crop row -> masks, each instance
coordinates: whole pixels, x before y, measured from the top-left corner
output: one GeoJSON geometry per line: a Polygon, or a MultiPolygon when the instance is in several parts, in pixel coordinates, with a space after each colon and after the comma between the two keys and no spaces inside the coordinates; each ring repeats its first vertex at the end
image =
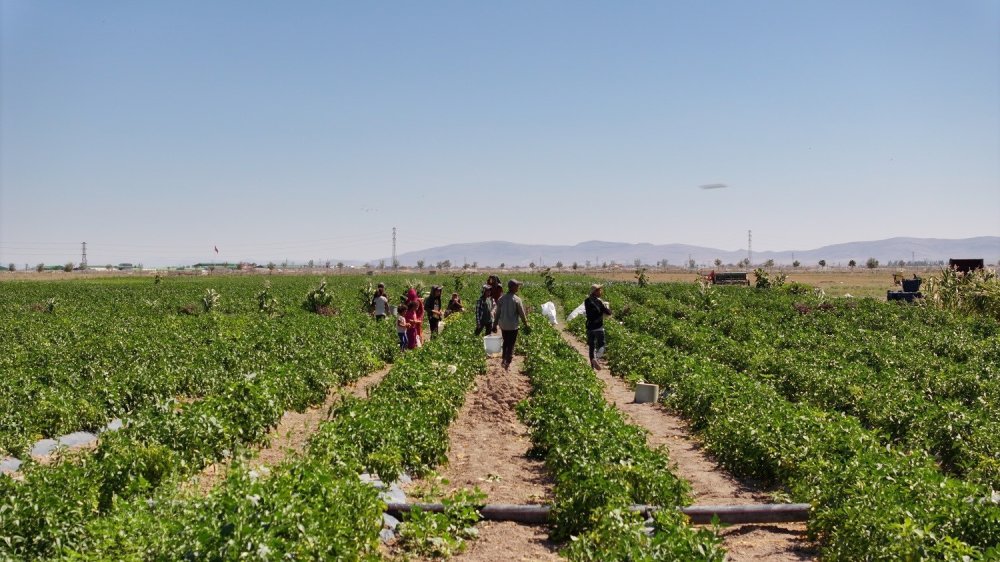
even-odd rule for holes
{"type": "Polygon", "coordinates": [[[235,559],[248,556],[263,559],[287,557],[316,559],[341,558],[376,558],[383,503],[374,488],[357,478],[361,471],[378,472],[388,479],[404,471],[419,473],[440,462],[446,448],[445,429],[476,373],[483,371],[481,344],[470,337],[471,328],[449,330],[417,352],[406,354],[366,400],[345,399],[312,440],[307,454],[289,461],[271,471],[239,464],[231,469],[226,481],[206,496],[165,485],[150,493],[115,497],[115,509],[79,527],[75,534],[62,536],[46,550],[12,552],[27,556],[52,555],[89,559],[235,559]]]}
{"type": "Polygon", "coordinates": [[[531,318],[536,329],[525,339],[526,369],[533,386],[531,397],[519,406],[519,414],[530,430],[534,454],[541,455],[555,479],[552,539],[557,540],[573,539],[563,553],[573,560],[722,560],[725,555],[712,531],[692,529],[676,508],[688,502],[688,485],[671,474],[665,450],[648,448],[644,431],[626,422],[621,413],[603,399],[601,383],[575,350],[564,342],[539,314],[531,318]],[[628,510],[631,504],[651,504],[665,507],[654,516],[651,533],[647,533],[642,517],[628,510]]]}
{"type": "Polygon", "coordinates": [[[337,338],[343,346],[327,357],[331,372],[323,376],[314,371],[299,371],[293,366],[241,377],[205,399],[190,403],[170,400],[142,408],[126,418],[126,424],[120,431],[103,434],[95,454],[57,462],[49,467],[27,463],[23,470],[23,482],[0,477],[0,536],[10,552],[32,556],[45,554],[75,541],[89,520],[113,513],[123,499],[148,496],[165,481],[195,472],[207,464],[234,454],[243,446],[259,443],[287,408],[299,408],[321,401],[332,382],[351,379],[378,366],[359,340],[352,341],[345,335],[337,338]]]}
{"type": "Polygon", "coordinates": [[[988,318],[965,318],[949,312],[865,300],[830,303],[808,296],[769,291],[700,291],[692,287],[671,287],[660,291],[624,290],[625,324],[638,331],[650,333],[684,351],[713,360],[773,386],[787,399],[858,417],[864,426],[885,433],[884,442],[893,446],[931,452],[946,471],[1000,489],[1000,326],[988,318]]]}
{"type": "Polygon", "coordinates": [[[359,369],[342,369],[346,363],[336,355],[342,351],[365,358],[358,362],[364,373],[370,364],[393,358],[394,350],[391,328],[364,321],[358,301],[359,280],[339,280],[333,289],[334,307],[344,312],[332,318],[304,311],[301,306],[310,286],[315,287],[319,279],[283,278],[269,291],[280,305],[267,314],[259,312],[254,294],[264,288],[261,279],[170,279],[156,285],[151,279],[50,283],[5,283],[0,299],[0,372],[0,452],[22,456],[33,439],[101,427],[109,420],[174,397],[186,403],[225,392],[249,373],[264,373],[287,369],[334,386],[355,378],[359,369]],[[199,300],[209,287],[221,295],[211,313],[186,314],[184,304],[199,300]],[[53,313],[39,312],[32,304],[51,297],[60,303],[53,313]]]}
{"type": "Polygon", "coordinates": [[[788,401],[771,386],[710,359],[687,353],[667,345],[655,336],[610,324],[608,361],[616,375],[658,383],[664,388],[668,403],[690,419],[710,450],[734,474],[772,480],[788,486],[794,500],[811,502],[814,507],[809,524],[810,533],[821,542],[824,557],[833,560],[885,559],[971,559],[996,557],[995,546],[1000,538],[1000,507],[988,489],[944,476],[929,456],[884,447],[877,434],[863,428],[855,418],[788,401]]]}
{"type": "MultiPolygon", "coordinates": [[[[259,443],[287,409],[301,409],[322,400],[329,390],[380,366],[384,358],[394,356],[395,346],[389,334],[372,328],[374,323],[358,314],[347,314],[333,318],[312,317],[307,322],[318,335],[306,354],[288,348],[283,362],[244,366],[237,375],[226,377],[211,394],[192,401],[162,400],[134,409],[125,419],[125,426],[118,432],[103,434],[95,453],[41,467],[30,462],[23,467],[23,482],[0,477],[0,552],[34,558],[47,555],[79,541],[88,522],[114,514],[130,498],[146,498],[164,484],[193,473],[207,464],[234,454],[243,446],[259,443]]],[[[287,344],[304,328],[285,323],[283,318],[270,318],[260,323],[271,325],[275,338],[287,344]]],[[[235,355],[233,348],[219,343],[219,351],[235,355]]],[[[230,343],[239,337],[220,339],[230,343]]]]}

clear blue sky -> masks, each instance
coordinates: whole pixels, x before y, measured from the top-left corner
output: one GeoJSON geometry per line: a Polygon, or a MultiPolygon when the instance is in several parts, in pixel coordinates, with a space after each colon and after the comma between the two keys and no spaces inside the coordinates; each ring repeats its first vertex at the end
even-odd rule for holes
{"type": "Polygon", "coordinates": [[[1000,234],[1000,0],[540,2],[210,2],[0,1],[0,263],[78,262],[80,241],[87,241],[90,264],[126,261],[163,265],[210,259],[242,260],[374,259],[391,253],[391,227],[399,227],[399,253],[447,243],[505,239],[513,242],[571,244],[587,240],[695,244],[730,250],[745,247],[747,229],[753,229],[755,250],[803,250],[834,243],[904,236],[952,238],[1000,234]],[[725,183],[726,189],[700,190],[709,183],[725,183]]]}

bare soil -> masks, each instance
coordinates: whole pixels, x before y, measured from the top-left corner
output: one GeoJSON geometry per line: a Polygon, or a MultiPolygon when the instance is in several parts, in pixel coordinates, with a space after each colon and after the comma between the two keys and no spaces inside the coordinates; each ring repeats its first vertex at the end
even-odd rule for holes
{"type": "MultiPolygon", "coordinates": [[[[469,394],[455,421],[450,426],[448,463],[439,471],[440,489],[447,492],[465,488],[477,487],[486,494],[486,503],[508,503],[513,504],[550,503],[552,483],[541,461],[528,458],[526,454],[531,445],[527,429],[517,418],[515,407],[530,392],[530,382],[521,371],[522,359],[516,356],[508,371],[501,369],[499,358],[489,358],[487,373],[477,379],[475,387],[469,394]]],[[[452,559],[465,562],[558,560],[556,545],[547,540],[547,528],[508,522],[482,522],[477,525],[479,537],[467,543],[466,550],[452,559]]],[[[428,482],[417,481],[404,487],[408,494],[427,486],[428,482]]]]}
{"type": "MultiPolygon", "coordinates": [[[[658,404],[638,404],[634,402],[634,392],[620,379],[610,374],[605,367],[596,373],[605,385],[604,395],[606,399],[624,413],[632,423],[646,429],[650,446],[665,446],[674,467],[674,473],[691,484],[693,498],[696,505],[712,505],[773,503],[771,491],[755,483],[737,479],[724,470],[704,449],[701,443],[693,438],[689,425],[677,414],[658,404]]],[[[719,533],[728,552],[728,560],[735,561],[761,560],[788,561],[814,560],[817,555],[806,537],[806,525],[797,524],[752,524],[727,526],[719,533]]],[[[563,338],[581,353],[581,360],[587,361],[587,346],[563,329],[563,338]]]]}

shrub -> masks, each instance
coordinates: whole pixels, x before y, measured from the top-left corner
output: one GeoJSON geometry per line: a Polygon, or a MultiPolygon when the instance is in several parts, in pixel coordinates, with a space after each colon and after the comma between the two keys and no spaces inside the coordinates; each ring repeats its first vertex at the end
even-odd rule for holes
{"type": "Polygon", "coordinates": [[[205,290],[205,292],[202,298],[202,305],[205,312],[210,312],[218,305],[221,296],[213,289],[210,288],[205,290]]]}
{"type": "Polygon", "coordinates": [[[333,295],[327,292],[327,282],[324,277],[318,287],[308,293],[302,307],[308,311],[326,316],[330,316],[336,313],[332,305],[333,299],[333,295]]]}
{"type": "Polygon", "coordinates": [[[263,290],[257,294],[258,312],[270,315],[276,314],[278,305],[277,299],[271,294],[271,285],[269,281],[265,281],[263,290]]]}

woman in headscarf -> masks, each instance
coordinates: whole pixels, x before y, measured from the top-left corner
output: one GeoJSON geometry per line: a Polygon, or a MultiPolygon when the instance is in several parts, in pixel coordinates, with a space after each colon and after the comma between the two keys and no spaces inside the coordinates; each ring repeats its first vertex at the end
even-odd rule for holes
{"type": "Polygon", "coordinates": [[[409,345],[411,349],[422,345],[422,325],[424,314],[424,304],[414,288],[410,288],[407,293],[407,303],[412,302],[416,304],[414,315],[414,319],[416,323],[414,337],[410,339],[409,345]]]}
{"type": "Polygon", "coordinates": [[[401,305],[401,307],[405,307],[404,319],[406,322],[406,343],[407,349],[412,349],[416,348],[417,328],[416,315],[417,303],[414,301],[408,301],[406,305],[401,305]]]}

